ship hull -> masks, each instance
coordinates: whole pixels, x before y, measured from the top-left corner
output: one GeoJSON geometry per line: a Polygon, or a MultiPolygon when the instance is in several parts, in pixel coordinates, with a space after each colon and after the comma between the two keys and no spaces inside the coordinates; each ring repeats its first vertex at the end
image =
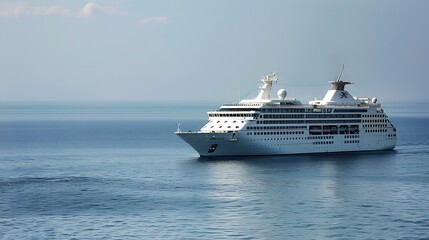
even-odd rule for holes
{"type": "Polygon", "coordinates": [[[281,138],[257,138],[243,134],[227,132],[223,133],[182,132],[175,132],[178,136],[196,150],[200,156],[233,156],[278,155],[318,153],[350,152],[365,151],[391,150],[395,148],[396,142],[396,138],[386,138],[380,134],[379,138],[372,136],[365,137],[364,135],[360,136],[360,141],[356,143],[344,140],[344,136],[333,136],[327,140],[316,140],[309,138],[296,138],[293,140],[285,140],[281,138]]]}

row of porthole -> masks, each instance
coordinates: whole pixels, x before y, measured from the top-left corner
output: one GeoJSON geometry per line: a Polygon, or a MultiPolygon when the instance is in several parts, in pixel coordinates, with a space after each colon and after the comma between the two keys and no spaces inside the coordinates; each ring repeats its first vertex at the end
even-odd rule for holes
{"type": "MultiPolygon", "coordinates": [[[[322,141],[320,142],[312,142],[313,145],[319,145],[330,144],[334,144],[334,141],[322,141]]],[[[296,140],[293,138],[290,139],[286,138],[279,138],[275,139],[261,139],[266,141],[283,140],[296,140]]],[[[305,143],[306,142],[296,143],[297,142],[290,144],[276,144],[279,145],[298,145],[310,144],[309,142],[305,143]]],[[[360,143],[360,140],[347,140],[343,142],[347,144],[356,143],[360,143]]],[[[299,140],[299,138],[295,139],[298,140],[299,140]]]]}
{"type": "Polygon", "coordinates": [[[363,116],[362,114],[362,117],[369,118],[381,118],[379,117],[383,118],[385,118],[388,117],[384,114],[373,115],[369,114],[371,115],[364,114],[363,116]]]}
{"type": "Polygon", "coordinates": [[[326,144],[334,144],[334,141],[322,141],[320,142],[313,142],[314,145],[320,145],[323,144],[321,145],[326,144]]]}
{"type": "MultiPolygon", "coordinates": [[[[236,123],[238,121],[234,120],[233,119],[232,123],[236,123]]],[[[217,123],[220,123],[222,121],[218,120],[217,123]]],[[[225,122],[224,120],[224,123],[228,123],[227,119],[225,122]]],[[[209,123],[213,122],[214,121],[210,121],[209,123]]],[[[243,123],[244,123],[244,121],[240,121],[243,123]]]]}
{"type": "Polygon", "coordinates": [[[308,139],[332,139],[335,137],[333,136],[312,136],[310,137],[306,138],[308,139]]]}
{"type": "Polygon", "coordinates": [[[311,139],[306,137],[296,137],[294,138],[272,138],[256,139],[258,138],[252,139],[248,139],[251,140],[257,141],[261,140],[268,141],[285,140],[313,140],[315,139],[311,139]]]}
{"type": "MultiPolygon", "coordinates": [[[[238,127],[240,126],[235,126],[236,129],[240,128],[238,127]]],[[[209,128],[213,128],[216,126],[212,126],[209,128]]],[[[224,126],[220,126],[217,128],[221,128],[224,126]]],[[[231,128],[231,126],[226,127],[229,128],[231,128]]]]}
{"type": "Polygon", "coordinates": [[[300,134],[304,134],[304,131],[286,131],[284,132],[247,132],[247,135],[287,135],[300,134]]]}
{"type": "Polygon", "coordinates": [[[361,141],[357,140],[348,140],[344,141],[344,143],[358,143],[361,141]]]}
{"type": "Polygon", "coordinates": [[[387,129],[368,129],[370,130],[365,130],[365,132],[387,132],[387,129]]]}
{"type": "MultiPolygon", "coordinates": [[[[311,137],[295,138],[283,138],[265,139],[262,140],[308,140],[325,139],[332,139],[335,137],[333,136],[309,136],[311,137]]],[[[357,135],[346,135],[345,138],[358,138],[361,136],[357,135]]],[[[248,132],[247,135],[250,135],[248,132]]]]}
{"type": "Polygon", "coordinates": [[[254,114],[209,114],[209,117],[223,117],[227,118],[238,117],[252,117],[254,118],[258,115],[254,114]]]}
{"type": "Polygon", "coordinates": [[[388,122],[388,120],[386,119],[381,119],[367,120],[365,119],[361,121],[364,123],[372,123],[376,122],[379,123],[384,122],[388,122]]]}
{"type": "Polygon", "coordinates": [[[307,129],[307,126],[251,126],[246,128],[249,130],[272,130],[289,129],[307,129]]]}
{"type": "Polygon", "coordinates": [[[299,143],[293,142],[295,143],[280,144],[266,144],[263,146],[290,146],[303,145],[307,145],[310,143],[299,143]]]}
{"type": "MultiPolygon", "coordinates": [[[[305,140],[305,138],[298,138],[294,139],[290,138],[276,138],[272,139],[246,139],[246,141],[276,141],[293,140],[305,140]]],[[[301,145],[309,144],[312,142],[287,142],[280,145],[296,145],[300,144],[301,145]]]]}
{"type": "Polygon", "coordinates": [[[266,138],[261,140],[269,141],[284,140],[305,140],[305,138],[300,138],[296,137],[298,138],[266,138]]]}
{"type": "Polygon", "coordinates": [[[359,138],[359,135],[345,135],[344,138],[359,138]]]}
{"type": "Polygon", "coordinates": [[[371,127],[387,127],[387,124],[364,124],[363,126],[364,128],[371,127]]]}

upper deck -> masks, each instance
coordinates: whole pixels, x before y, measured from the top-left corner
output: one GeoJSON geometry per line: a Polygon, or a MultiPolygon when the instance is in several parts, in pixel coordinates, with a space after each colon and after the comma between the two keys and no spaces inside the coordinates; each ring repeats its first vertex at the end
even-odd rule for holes
{"type": "Polygon", "coordinates": [[[297,98],[287,98],[287,93],[285,89],[280,89],[277,93],[278,98],[272,98],[270,93],[274,82],[278,82],[277,76],[274,72],[261,78],[261,83],[259,87],[260,91],[257,97],[253,99],[246,99],[234,104],[225,104],[220,108],[229,108],[233,107],[240,108],[250,107],[248,106],[263,108],[269,107],[306,108],[360,108],[381,107],[381,105],[377,103],[377,98],[359,97],[355,97],[349,92],[345,90],[345,86],[354,83],[340,80],[344,69],[344,64],[336,80],[334,81],[330,81],[331,87],[326,93],[323,99],[317,99],[310,101],[308,105],[303,105],[297,98]]]}

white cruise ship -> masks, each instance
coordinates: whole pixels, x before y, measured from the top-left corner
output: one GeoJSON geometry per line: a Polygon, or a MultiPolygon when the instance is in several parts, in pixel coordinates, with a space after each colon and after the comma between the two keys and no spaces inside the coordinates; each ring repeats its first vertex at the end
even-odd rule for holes
{"type": "Polygon", "coordinates": [[[196,132],[181,132],[179,125],[175,133],[198,152],[200,156],[275,155],[313,153],[384,150],[394,149],[397,141],[397,134],[396,129],[390,121],[376,98],[366,98],[354,97],[345,89],[345,85],[352,84],[341,80],[342,69],[336,81],[330,81],[331,87],[322,100],[313,100],[307,105],[294,98],[286,98],[286,90],[280,89],[277,93],[277,98],[270,98],[270,91],[273,84],[278,79],[274,73],[261,78],[260,91],[255,99],[243,100],[238,103],[222,105],[217,111],[208,112],[208,123],[196,132]]]}

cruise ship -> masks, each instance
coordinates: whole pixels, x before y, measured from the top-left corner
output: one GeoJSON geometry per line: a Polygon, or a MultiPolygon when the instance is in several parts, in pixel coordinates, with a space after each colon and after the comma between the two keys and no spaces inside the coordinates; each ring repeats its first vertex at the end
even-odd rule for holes
{"type": "Polygon", "coordinates": [[[276,155],[337,152],[388,150],[394,149],[397,141],[397,130],[391,122],[376,98],[360,97],[353,97],[344,87],[353,83],[340,80],[344,66],[335,81],[330,81],[331,86],[322,100],[309,101],[309,104],[302,104],[297,98],[287,98],[285,89],[278,90],[276,98],[271,98],[270,93],[273,83],[278,82],[275,72],[261,78],[260,91],[255,99],[242,100],[238,103],[222,105],[218,110],[208,112],[208,122],[197,132],[182,132],[178,123],[176,134],[197,151],[200,156],[235,156],[258,155],[276,155]]]}

